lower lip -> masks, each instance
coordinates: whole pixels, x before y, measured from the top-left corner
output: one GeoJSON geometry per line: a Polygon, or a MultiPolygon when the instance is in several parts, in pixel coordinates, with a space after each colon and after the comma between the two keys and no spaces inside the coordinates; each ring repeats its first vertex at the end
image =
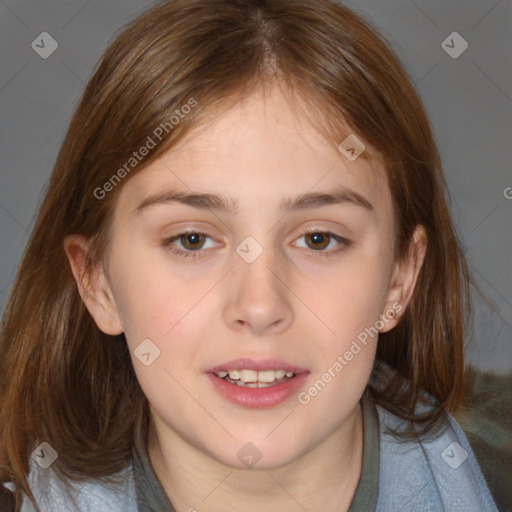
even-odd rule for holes
{"type": "Polygon", "coordinates": [[[275,406],[285,401],[298,391],[303,384],[310,372],[306,371],[295,375],[296,376],[283,382],[272,386],[261,388],[254,388],[242,387],[228,382],[218,377],[213,373],[207,373],[217,392],[224,398],[233,403],[243,407],[257,409],[275,406]]]}

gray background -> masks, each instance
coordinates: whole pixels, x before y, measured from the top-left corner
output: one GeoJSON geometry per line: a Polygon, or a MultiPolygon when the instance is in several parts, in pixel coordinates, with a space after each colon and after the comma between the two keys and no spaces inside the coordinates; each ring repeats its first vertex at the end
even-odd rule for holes
{"type": "MultiPolygon", "coordinates": [[[[344,2],[373,22],[389,40],[410,73],[430,115],[443,160],[452,199],[452,212],[473,274],[483,291],[495,306],[495,312],[475,294],[475,334],[467,340],[467,360],[482,370],[512,374],[512,274],[508,265],[512,254],[512,199],[507,199],[504,192],[512,183],[512,58],[512,0],[362,0],[344,2]],[[468,42],[468,49],[454,60],[440,45],[455,30],[468,42]]],[[[147,0],[67,0],[0,0],[0,311],[4,308],[24,248],[73,109],[107,43],[124,24],[154,2],[147,0]],[[42,32],[48,32],[58,43],[58,49],[46,59],[41,58],[30,45],[42,32]]]]}

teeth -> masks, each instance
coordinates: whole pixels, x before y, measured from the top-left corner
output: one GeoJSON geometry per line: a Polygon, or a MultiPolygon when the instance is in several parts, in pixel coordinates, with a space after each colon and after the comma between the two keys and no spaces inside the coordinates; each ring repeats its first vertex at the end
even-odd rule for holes
{"type": "Polygon", "coordinates": [[[267,387],[259,384],[270,384],[277,380],[281,380],[285,377],[290,378],[294,376],[294,372],[291,371],[287,372],[281,369],[273,370],[256,371],[248,369],[243,369],[239,370],[233,370],[216,372],[216,375],[221,378],[229,377],[229,379],[239,382],[235,382],[240,385],[247,384],[254,384],[247,387],[267,387]]]}
{"type": "Polygon", "coordinates": [[[240,381],[236,381],[236,385],[242,387],[246,387],[255,388],[257,387],[257,383],[244,383],[243,381],[239,380],[240,381]]]}
{"type": "MultiPolygon", "coordinates": [[[[262,372],[258,372],[251,370],[244,369],[239,371],[240,379],[242,381],[248,383],[253,383],[258,381],[259,374],[260,376],[262,372]]],[[[231,376],[230,374],[230,378],[232,378],[231,376]]]]}
{"type": "Polygon", "coordinates": [[[273,382],[277,377],[276,372],[272,370],[268,370],[266,371],[262,371],[258,372],[258,379],[260,382],[269,383],[273,382]]]}

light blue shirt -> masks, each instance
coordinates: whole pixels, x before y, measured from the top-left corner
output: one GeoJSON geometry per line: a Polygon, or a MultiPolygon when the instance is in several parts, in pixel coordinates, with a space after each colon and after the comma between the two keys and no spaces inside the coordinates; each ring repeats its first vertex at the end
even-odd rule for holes
{"type": "MultiPolygon", "coordinates": [[[[369,401],[363,404],[363,421],[366,428],[365,435],[366,452],[363,456],[363,474],[370,474],[368,460],[371,455],[367,452],[370,446],[378,446],[378,476],[376,470],[368,480],[378,479],[378,488],[375,512],[499,512],[495,504],[466,436],[450,414],[448,422],[441,435],[431,440],[399,442],[386,432],[387,426],[395,429],[403,427],[404,421],[369,401]],[[374,424],[377,443],[367,442],[372,437],[370,424],[374,424]],[[370,414],[376,420],[366,421],[370,414]]],[[[133,463],[117,474],[119,482],[116,488],[110,488],[98,481],[72,485],[73,489],[69,494],[50,468],[42,469],[30,459],[29,485],[42,512],[138,512],[133,463]]],[[[361,479],[350,512],[374,512],[366,508],[368,494],[376,494],[371,485],[361,479]]],[[[20,512],[35,512],[30,501],[25,498],[20,512]]]]}

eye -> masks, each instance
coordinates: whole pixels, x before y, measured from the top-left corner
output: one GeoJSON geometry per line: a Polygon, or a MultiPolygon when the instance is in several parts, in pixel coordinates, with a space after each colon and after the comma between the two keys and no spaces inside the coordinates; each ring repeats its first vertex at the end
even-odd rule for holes
{"type": "Polygon", "coordinates": [[[163,241],[163,245],[169,248],[174,253],[180,256],[195,258],[199,256],[200,250],[204,248],[204,243],[206,238],[210,238],[206,233],[195,231],[187,231],[174,236],[163,241]],[[172,247],[176,240],[185,249],[183,250],[172,247]]]}
{"type": "Polygon", "coordinates": [[[306,246],[319,254],[314,256],[332,256],[346,249],[351,245],[350,241],[331,232],[316,230],[306,232],[301,238],[304,238],[306,242],[306,246]],[[333,241],[339,245],[333,250],[329,251],[325,251],[326,248],[330,246],[333,241]]]}

